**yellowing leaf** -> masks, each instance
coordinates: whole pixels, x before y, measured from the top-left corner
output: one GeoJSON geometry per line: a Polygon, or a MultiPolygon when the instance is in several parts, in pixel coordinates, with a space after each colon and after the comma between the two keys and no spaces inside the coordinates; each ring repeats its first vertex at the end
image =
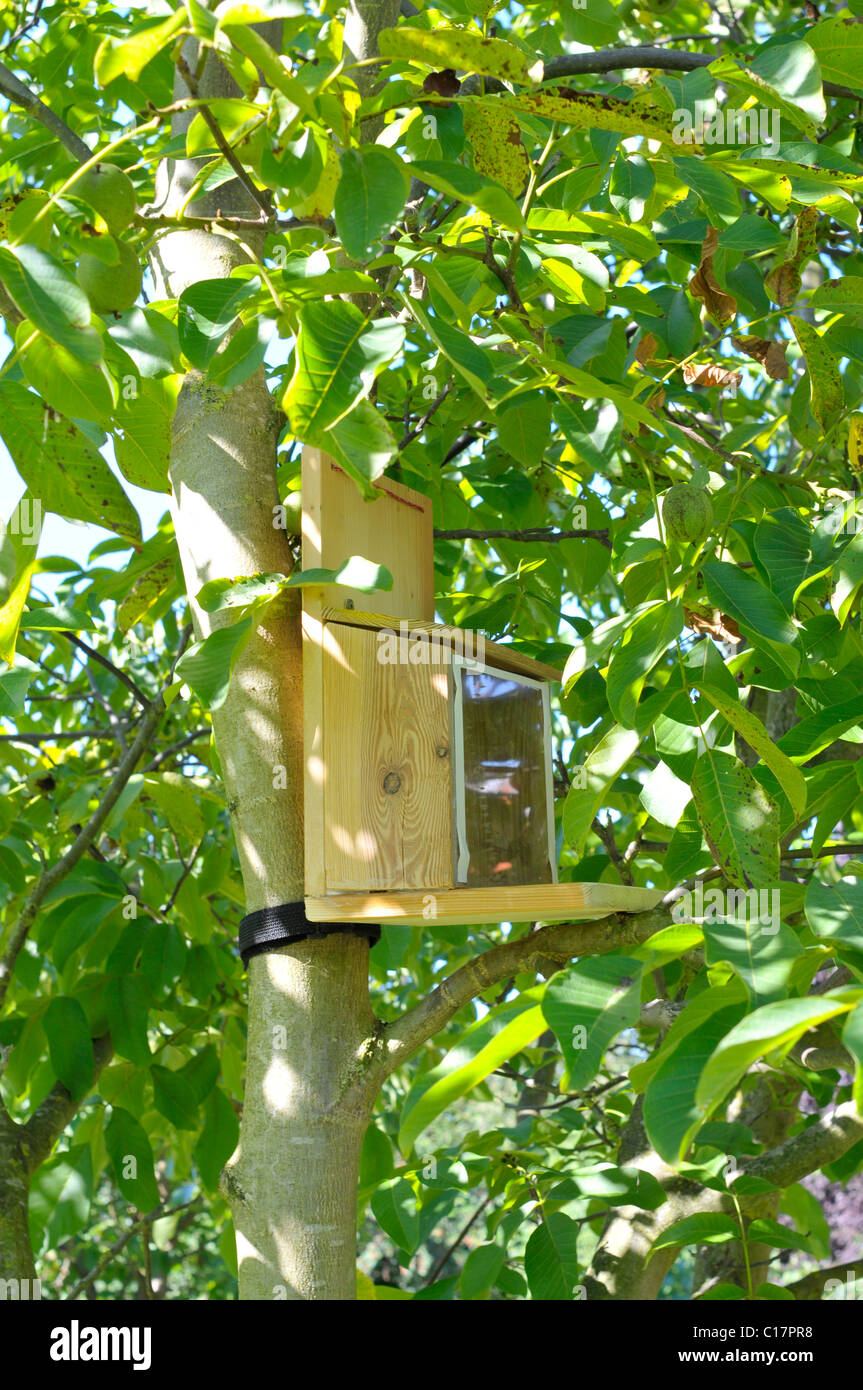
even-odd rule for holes
{"type": "Polygon", "coordinates": [[[541,59],[529,57],[514,45],[499,39],[487,38],[473,31],[439,27],[432,31],[404,26],[382,30],[379,36],[379,51],[383,57],[421,62],[437,69],[455,69],[482,74],[515,83],[541,82],[544,70],[541,59]]]}
{"type": "Polygon", "coordinates": [[[474,151],[474,166],[478,172],[502,185],[515,198],[523,192],[530,168],[529,160],[522,141],[520,127],[516,118],[504,108],[474,101],[467,101],[463,109],[464,129],[474,151]]]}
{"type": "Polygon", "coordinates": [[[813,326],[796,316],[790,316],[790,321],[808,369],[810,378],[811,412],[823,430],[828,430],[836,421],[844,408],[844,392],[837,359],[824,343],[821,336],[813,326]]]}

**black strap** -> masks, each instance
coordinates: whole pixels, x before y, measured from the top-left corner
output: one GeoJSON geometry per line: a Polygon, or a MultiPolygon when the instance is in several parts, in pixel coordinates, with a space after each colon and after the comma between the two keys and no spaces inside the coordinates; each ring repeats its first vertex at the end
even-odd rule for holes
{"type": "Polygon", "coordinates": [[[245,968],[252,956],[275,949],[280,946],[310,938],[320,938],[338,932],[367,937],[371,946],[379,941],[381,933],[380,925],[348,923],[329,923],[311,922],[306,918],[304,901],[260,909],[248,914],[241,921],[239,931],[239,949],[245,968]]]}

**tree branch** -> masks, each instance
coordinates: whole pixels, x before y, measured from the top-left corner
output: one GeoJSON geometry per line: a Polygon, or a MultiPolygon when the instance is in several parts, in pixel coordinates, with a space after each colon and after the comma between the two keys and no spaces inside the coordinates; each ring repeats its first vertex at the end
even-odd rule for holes
{"type": "Polygon", "coordinates": [[[18,957],[42,903],[50,890],[67,876],[95,840],[133,773],[144,750],[151,741],[165,712],[161,691],[143,717],[134,743],[122,759],[99,805],[66,853],[37,880],[13,928],[0,962],[0,1008],[4,1002],[18,957]]]}
{"type": "Polygon", "coordinates": [[[5,64],[0,63],[0,94],[21,107],[33,118],[39,122],[58,140],[77,162],[82,163],[93,158],[93,151],[52,111],[40,101],[30,89],[15,76],[5,64]]]}
{"type": "Polygon", "coordinates": [[[620,948],[639,944],[670,923],[670,907],[661,905],[647,912],[635,914],[618,913],[596,922],[569,923],[544,927],[514,942],[507,942],[480,955],[445,980],[422,1001],[383,1029],[384,1054],[380,1064],[381,1077],[389,1075],[422,1045],[440,1031],[467,1003],[499,982],[523,972],[542,968],[541,962],[550,960],[562,963],[577,956],[606,954],[620,948]]]}
{"type": "Polygon", "coordinates": [[[203,1199],[199,1196],[184,1203],[171,1207],[163,1203],[131,1225],[114,1243],[88,1274],[77,1283],[66,1297],[65,1301],[75,1301],[91,1286],[135,1235],[156,1220],[199,1205],[203,1199]]]}
{"type": "Polygon", "coordinates": [[[506,539],[527,542],[543,542],[550,543],[572,539],[596,539],[608,548],[612,549],[608,529],[570,529],[542,528],[537,527],[524,530],[489,530],[457,529],[445,530],[435,529],[434,533],[435,539],[477,539],[481,540],[506,539]]]}
{"type": "MultiPolygon", "coordinates": [[[[560,78],[641,68],[668,71],[692,71],[716,61],[716,55],[661,48],[645,45],[564,55],[550,59],[544,66],[544,81],[552,81],[560,78]]],[[[824,82],[823,89],[826,94],[860,101],[860,94],[840,85],[824,82]]]]}
{"type": "MultiPolygon", "coordinates": [[[[199,112],[221,153],[234,172],[238,180],[269,220],[272,210],[268,197],[255,184],[225,137],[216,119],[206,102],[201,100],[198,107],[199,112]]],[[[196,79],[184,57],[178,54],[176,65],[190,94],[197,99],[201,97],[196,79]]]]}
{"type": "MultiPolygon", "coordinates": [[[[62,1083],[58,1081],[33,1114],[22,1127],[22,1149],[24,1153],[28,1174],[32,1174],[49,1156],[55,1144],[77,1112],[83,1098],[74,1099],[62,1083]]],[[[93,1041],[94,1063],[94,1084],[113,1055],[111,1037],[107,1034],[93,1041]]]]}
{"type": "Polygon", "coordinates": [[[129,690],[139,704],[146,710],[150,707],[151,701],[128,674],[71,631],[63,630],[60,634],[75,647],[84,653],[108,671],[129,690]]]}
{"type": "Polygon", "coordinates": [[[811,1272],[795,1282],[785,1286],[797,1301],[808,1301],[817,1300],[822,1297],[826,1283],[832,1279],[837,1279],[844,1283],[846,1274],[860,1275],[860,1262],[859,1258],[848,1262],[828,1266],[811,1272]]]}
{"type": "Polygon", "coordinates": [[[829,1114],[821,1117],[811,1126],[774,1148],[756,1157],[741,1159],[740,1166],[748,1174],[763,1178],[779,1187],[785,1188],[827,1164],[834,1162],[863,1137],[863,1115],[859,1114],[853,1101],[848,1101],[837,1107],[829,1114]]]}

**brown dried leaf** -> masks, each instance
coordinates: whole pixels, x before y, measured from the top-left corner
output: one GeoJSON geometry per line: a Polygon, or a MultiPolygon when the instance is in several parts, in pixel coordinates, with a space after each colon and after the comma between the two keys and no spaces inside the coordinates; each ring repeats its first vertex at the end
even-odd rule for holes
{"type": "Polygon", "coordinates": [[[649,361],[655,359],[658,343],[657,339],[653,334],[648,332],[640,340],[635,353],[636,360],[643,366],[649,361]]]}
{"type": "Polygon", "coordinates": [[[801,277],[795,266],[788,261],[772,269],[765,278],[765,288],[771,301],[781,307],[787,307],[794,303],[801,290],[801,277]]]}
{"type": "Polygon", "coordinates": [[[684,382],[688,385],[692,385],[709,387],[718,386],[722,388],[736,389],[739,385],[743,375],[738,371],[733,371],[709,364],[686,363],[683,368],[684,382]]]}
{"type": "Polygon", "coordinates": [[[701,258],[699,269],[689,282],[689,289],[693,296],[703,303],[710,319],[718,325],[723,326],[733,321],[737,313],[737,300],[720,288],[713,270],[713,260],[718,247],[718,231],[711,226],[708,230],[702,245],[701,258]]]}
{"type": "Polygon", "coordinates": [[[787,344],[764,339],[756,336],[732,337],[735,347],[753,360],[763,365],[768,376],[774,380],[785,380],[789,377],[790,369],[786,360],[787,344]]]}
{"type": "Polygon", "coordinates": [[[693,631],[707,633],[719,640],[723,640],[735,644],[739,643],[741,639],[738,625],[733,618],[715,609],[684,609],[685,624],[693,631]]]}

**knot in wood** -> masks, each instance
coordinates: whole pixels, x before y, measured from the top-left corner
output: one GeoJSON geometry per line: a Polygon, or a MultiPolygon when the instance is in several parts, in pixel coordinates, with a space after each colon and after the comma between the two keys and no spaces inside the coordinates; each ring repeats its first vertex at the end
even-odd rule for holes
{"type": "Polygon", "coordinates": [[[385,775],[383,782],[383,789],[386,794],[392,795],[398,792],[401,787],[401,778],[399,774],[395,772],[390,772],[385,775]]]}

